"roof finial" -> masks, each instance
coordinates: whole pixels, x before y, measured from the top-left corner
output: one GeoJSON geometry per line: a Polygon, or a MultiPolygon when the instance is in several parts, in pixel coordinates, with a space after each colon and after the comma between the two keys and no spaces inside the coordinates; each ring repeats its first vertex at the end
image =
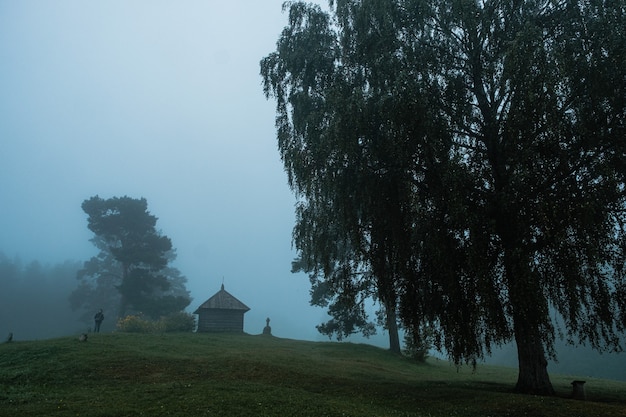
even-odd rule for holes
{"type": "Polygon", "coordinates": [[[224,290],[224,277],[222,277],[221,291],[222,290],[224,290]]]}

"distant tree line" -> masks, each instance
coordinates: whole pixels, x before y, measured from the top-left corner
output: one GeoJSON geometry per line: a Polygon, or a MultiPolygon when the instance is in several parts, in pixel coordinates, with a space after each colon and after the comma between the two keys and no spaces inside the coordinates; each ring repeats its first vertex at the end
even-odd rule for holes
{"type": "Polygon", "coordinates": [[[57,264],[43,264],[38,261],[25,262],[18,258],[10,258],[0,252],[0,338],[4,339],[9,332],[14,333],[14,340],[21,340],[40,339],[54,337],[86,331],[92,322],[82,322],[72,310],[68,301],[68,296],[76,287],[76,274],[82,263],[78,261],[67,261],[57,264]]]}

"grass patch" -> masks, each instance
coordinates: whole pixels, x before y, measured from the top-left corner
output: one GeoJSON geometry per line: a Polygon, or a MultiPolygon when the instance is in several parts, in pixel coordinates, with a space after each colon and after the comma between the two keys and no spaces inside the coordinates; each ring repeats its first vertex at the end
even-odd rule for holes
{"type": "Polygon", "coordinates": [[[552,381],[558,394],[555,398],[518,395],[510,392],[516,380],[516,369],[480,365],[475,373],[470,367],[458,369],[444,361],[432,360],[424,364],[418,364],[379,348],[362,344],[309,342],[261,336],[240,335],[111,333],[90,335],[88,342],[83,343],[74,338],[0,344],[0,416],[233,416],[510,416],[621,416],[626,417],[626,383],[589,379],[586,386],[588,401],[570,400],[572,376],[553,376],[552,381]]]}

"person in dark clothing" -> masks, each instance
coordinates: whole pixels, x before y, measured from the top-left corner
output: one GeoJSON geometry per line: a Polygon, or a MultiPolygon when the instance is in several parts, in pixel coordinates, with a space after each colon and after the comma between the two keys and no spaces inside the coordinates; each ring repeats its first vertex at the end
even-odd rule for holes
{"type": "Polygon", "coordinates": [[[104,317],[102,309],[101,309],[94,315],[95,325],[94,332],[99,332],[101,324],[104,319],[104,317]]]}

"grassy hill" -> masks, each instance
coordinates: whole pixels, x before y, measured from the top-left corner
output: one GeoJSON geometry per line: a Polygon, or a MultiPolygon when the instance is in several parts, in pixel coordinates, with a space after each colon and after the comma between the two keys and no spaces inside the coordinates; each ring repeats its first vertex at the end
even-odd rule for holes
{"type": "Polygon", "coordinates": [[[553,398],[526,396],[509,393],[516,380],[516,369],[480,365],[474,373],[470,367],[458,369],[445,361],[433,360],[425,364],[417,364],[373,346],[356,344],[309,342],[250,335],[160,334],[90,334],[88,342],[79,342],[77,338],[62,338],[42,341],[16,342],[0,345],[0,416],[314,416],[582,416],[626,416],[626,383],[601,380],[588,380],[586,385],[587,401],[570,400],[572,376],[551,376],[559,396],[553,398]]]}

